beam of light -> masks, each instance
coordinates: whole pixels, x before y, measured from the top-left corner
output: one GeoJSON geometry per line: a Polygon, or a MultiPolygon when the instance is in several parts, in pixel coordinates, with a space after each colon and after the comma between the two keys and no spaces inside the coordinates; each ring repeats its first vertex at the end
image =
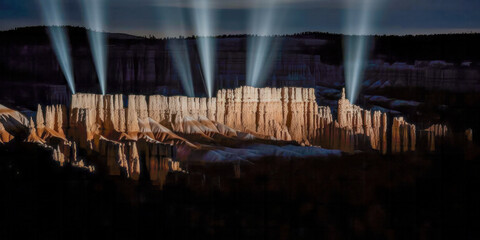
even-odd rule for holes
{"type": "MultiPolygon", "coordinates": [[[[187,96],[191,97],[195,97],[191,67],[190,58],[189,58],[187,42],[183,37],[178,37],[180,38],[168,39],[167,45],[170,51],[175,69],[178,73],[181,81],[184,92],[187,96]]],[[[185,28],[185,17],[182,8],[167,8],[169,9],[164,9],[159,12],[161,29],[163,35],[172,37],[172,35],[179,34],[184,37],[186,33],[185,28]]]]}
{"type": "Polygon", "coordinates": [[[87,25],[86,27],[88,28],[87,32],[94,62],[101,89],[102,94],[105,95],[107,88],[107,43],[106,36],[107,34],[103,32],[105,27],[104,23],[105,11],[105,0],[81,0],[83,12],[84,19],[87,25]]]}
{"type": "Polygon", "coordinates": [[[272,36],[279,25],[281,25],[279,15],[275,10],[275,6],[278,0],[266,0],[263,7],[255,8],[251,14],[249,29],[249,33],[255,35],[250,37],[249,38],[247,44],[247,69],[246,84],[255,87],[263,87],[265,83],[272,66],[279,44],[273,41],[276,39],[272,36]]]}
{"type": "Polygon", "coordinates": [[[188,52],[187,45],[184,39],[173,39],[168,41],[168,45],[171,51],[174,62],[174,65],[180,77],[185,94],[190,97],[194,97],[194,92],[192,76],[191,71],[191,67],[188,52]]]}
{"type": "Polygon", "coordinates": [[[370,34],[373,28],[372,24],[375,16],[373,9],[379,5],[377,4],[382,0],[357,0],[350,3],[360,4],[359,9],[353,8],[347,12],[346,33],[344,41],[344,67],[347,98],[353,103],[355,103],[361,89],[361,83],[362,83],[370,49],[371,40],[368,34],[370,34]]]}
{"type": "Polygon", "coordinates": [[[358,96],[360,91],[361,83],[363,79],[364,72],[368,58],[368,47],[370,40],[368,36],[348,36],[345,40],[345,51],[344,55],[345,61],[344,66],[345,64],[345,72],[346,90],[347,98],[354,104],[358,96]]]}
{"type": "Polygon", "coordinates": [[[198,49],[200,56],[200,60],[202,68],[204,82],[206,89],[207,95],[211,98],[214,90],[214,82],[215,66],[216,52],[215,39],[213,30],[214,26],[214,14],[211,7],[211,0],[192,0],[194,5],[192,9],[193,15],[195,34],[197,37],[197,41],[198,49]]]}
{"type": "Polygon", "coordinates": [[[69,52],[70,48],[69,41],[68,37],[63,27],[63,19],[60,0],[40,0],[39,3],[42,11],[42,15],[46,25],[48,26],[48,34],[50,39],[52,43],[53,49],[63,73],[66,79],[70,89],[73,94],[75,94],[75,88],[73,72],[71,57],[69,52]]]}

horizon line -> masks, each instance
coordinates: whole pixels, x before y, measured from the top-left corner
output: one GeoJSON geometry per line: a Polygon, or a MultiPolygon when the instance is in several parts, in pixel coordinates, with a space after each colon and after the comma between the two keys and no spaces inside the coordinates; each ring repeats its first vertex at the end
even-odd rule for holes
{"type": "Polygon", "coordinates": [[[174,36],[159,36],[155,32],[143,33],[139,33],[124,31],[126,32],[121,31],[111,30],[99,31],[93,30],[83,26],[67,25],[32,25],[28,26],[22,26],[5,29],[0,29],[0,32],[6,32],[29,28],[54,27],[79,28],[82,28],[88,31],[100,32],[110,34],[122,34],[140,38],[146,38],[153,37],[157,39],[186,39],[202,37],[211,37],[218,38],[228,36],[228,37],[243,36],[270,37],[278,37],[293,36],[299,34],[303,34],[316,33],[333,35],[348,36],[375,37],[396,36],[396,37],[413,36],[427,36],[450,35],[480,34],[480,29],[457,29],[457,31],[444,32],[418,33],[419,31],[417,29],[417,33],[411,33],[395,34],[383,33],[367,34],[363,35],[355,34],[350,34],[317,30],[311,30],[294,32],[271,34],[273,35],[262,35],[247,33],[230,33],[218,34],[210,36],[204,36],[188,35],[184,36],[180,35],[174,36]]]}

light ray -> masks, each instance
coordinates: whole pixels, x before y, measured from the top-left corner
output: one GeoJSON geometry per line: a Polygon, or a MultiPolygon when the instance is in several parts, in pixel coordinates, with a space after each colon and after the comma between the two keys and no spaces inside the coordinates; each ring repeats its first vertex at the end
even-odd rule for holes
{"type": "Polygon", "coordinates": [[[194,92],[192,76],[191,71],[191,66],[188,54],[188,50],[187,45],[184,39],[173,39],[168,41],[168,45],[171,51],[174,62],[175,67],[180,77],[185,94],[190,97],[194,97],[194,92]]]}
{"type": "Polygon", "coordinates": [[[381,0],[359,0],[357,1],[350,1],[350,4],[360,4],[359,9],[354,6],[349,6],[350,11],[347,11],[346,32],[344,43],[344,54],[345,78],[347,98],[353,103],[355,103],[361,89],[361,83],[363,82],[364,74],[367,63],[370,50],[371,40],[370,34],[372,34],[374,17],[378,17],[375,14],[374,9],[379,7],[381,0]]]}
{"type": "Polygon", "coordinates": [[[159,11],[160,25],[161,34],[170,37],[177,34],[181,34],[181,37],[172,39],[168,39],[168,47],[170,51],[173,61],[174,68],[178,72],[183,89],[185,94],[190,97],[194,97],[195,95],[193,84],[193,80],[192,76],[191,67],[188,48],[186,40],[182,37],[186,34],[185,25],[185,16],[182,8],[170,8],[159,11]]]}
{"type": "Polygon", "coordinates": [[[270,71],[279,46],[278,42],[274,42],[275,38],[272,36],[277,28],[281,25],[281,18],[278,13],[276,7],[278,0],[266,0],[263,6],[254,9],[251,15],[249,30],[254,36],[249,37],[247,44],[247,67],[246,84],[250,86],[259,87],[263,87],[270,71]]]}
{"type": "Polygon", "coordinates": [[[214,82],[216,51],[214,32],[214,13],[210,7],[211,1],[209,0],[192,0],[195,8],[192,8],[193,14],[195,32],[197,37],[197,42],[201,65],[202,66],[203,78],[206,88],[207,96],[212,97],[214,89],[214,82]]]}
{"type": "Polygon", "coordinates": [[[60,66],[69,86],[72,93],[75,94],[75,86],[74,81],[73,70],[71,61],[69,40],[67,35],[65,32],[63,25],[63,18],[61,8],[61,0],[40,0],[39,3],[42,11],[42,15],[46,25],[48,26],[48,35],[52,43],[52,46],[60,66]]]}
{"type": "Polygon", "coordinates": [[[107,43],[106,36],[107,34],[103,32],[105,27],[104,22],[105,14],[105,0],[81,0],[84,18],[88,28],[87,32],[95,66],[101,89],[103,95],[105,95],[107,88],[107,43]]]}

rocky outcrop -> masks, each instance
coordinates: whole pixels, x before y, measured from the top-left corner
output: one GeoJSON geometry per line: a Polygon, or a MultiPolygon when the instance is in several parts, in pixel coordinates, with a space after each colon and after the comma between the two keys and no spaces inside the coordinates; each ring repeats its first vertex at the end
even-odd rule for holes
{"type": "Polygon", "coordinates": [[[65,131],[67,118],[66,115],[66,107],[62,105],[58,105],[46,106],[43,111],[42,108],[39,104],[36,118],[37,120],[37,135],[41,138],[47,142],[53,139],[56,139],[52,141],[58,141],[60,140],[67,141],[66,138],[65,131]]]}
{"type": "MultiPolygon", "coordinates": [[[[278,140],[295,141],[308,144],[315,141],[317,136],[317,130],[323,118],[332,119],[331,114],[326,112],[319,113],[319,108],[315,101],[315,94],[314,89],[296,88],[255,88],[246,86],[235,89],[219,90],[216,98],[190,98],[178,96],[171,97],[159,96],[149,96],[149,117],[158,122],[184,122],[189,121],[193,123],[199,119],[208,120],[224,125],[241,132],[250,132],[260,135],[271,136],[278,140]]],[[[218,132],[213,123],[206,131],[218,132]]],[[[175,131],[183,132],[185,128],[178,126],[175,131]]],[[[188,131],[193,130],[189,127],[188,131]]]]}
{"type": "Polygon", "coordinates": [[[168,171],[181,171],[181,168],[169,169],[168,162],[172,161],[173,151],[175,151],[175,146],[164,144],[147,136],[143,136],[135,141],[129,140],[125,142],[113,141],[97,135],[92,145],[95,149],[92,149],[100,154],[100,159],[106,159],[105,164],[110,175],[123,175],[137,181],[141,173],[140,169],[141,161],[145,161],[146,170],[146,174],[155,185],[162,185],[168,171]]]}
{"type": "MultiPolygon", "coordinates": [[[[217,141],[251,140],[256,139],[294,141],[306,145],[310,145],[320,141],[318,128],[331,123],[333,118],[329,108],[319,108],[315,101],[314,89],[290,88],[273,89],[267,88],[261,89],[250,87],[242,87],[234,90],[220,90],[215,98],[191,98],[180,96],[173,97],[132,95],[127,97],[127,107],[124,107],[124,95],[113,95],[77,94],[73,95],[69,119],[69,134],[80,147],[97,152],[106,159],[106,164],[110,174],[116,175],[123,174],[136,180],[140,174],[140,166],[142,161],[146,162],[148,174],[153,182],[161,180],[162,173],[154,173],[159,166],[168,166],[168,170],[173,171],[182,170],[172,156],[177,153],[168,146],[176,146],[186,152],[199,149],[201,145],[195,144],[190,141],[213,144],[217,141]],[[167,152],[167,155],[159,155],[160,152],[167,152]],[[188,136],[189,141],[183,136],[188,136]]],[[[37,117],[39,123],[50,122],[51,114],[45,114],[45,118],[37,117]]],[[[54,112],[53,116],[60,115],[59,107],[45,109],[48,113],[54,112]]],[[[46,129],[50,129],[53,125],[44,123],[46,129]]],[[[60,122],[55,122],[54,126],[60,126],[60,122]]]]}
{"type": "Polygon", "coordinates": [[[13,135],[12,135],[7,131],[6,130],[2,123],[0,123],[0,144],[2,144],[10,142],[14,137],[13,135]]]}
{"type": "Polygon", "coordinates": [[[426,145],[428,150],[432,152],[435,151],[443,146],[448,140],[449,135],[450,137],[450,133],[447,127],[447,126],[440,124],[434,124],[428,128],[423,131],[423,139],[426,139],[426,145]]]}
{"type": "Polygon", "coordinates": [[[17,136],[24,137],[28,134],[28,130],[29,122],[27,118],[18,112],[8,108],[0,104],[0,144],[7,143],[11,141],[17,136]]]}
{"type": "MultiPolygon", "coordinates": [[[[104,161],[104,164],[110,175],[123,175],[132,179],[137,180],[140,178],[142,162],[148,163],[151,159],[145,153],[175,145],[185,145],[192,148],[197,147],[154,120],[149,117],[149,111],[145,96],[135,95],[130,95],[127,100],[128,104],[126,108],[124,106],[124,96],[119,94],[115,95],[76,94],[72,96],[72,102],[70,110],[70,126],[69,133],[81,147],[98,153],[104,161]]],[[[163,156],[156,160],[163,161],[167,157],[171,159],[171,156],[163,156]]],[[[158,174],[149,173],[154,176],[158,176],[158,174]]],[[[151,181],[158,181],[156,177],[151,181]]]]}
{"type": "MultiPolygon", "coordinates": [[[[28,126],[28,134],[23,141],[39,144],[52,150],[53,159],[61,165],[67,164],[93,171],[93,167],[86,164],[78,154],[92,158],[94,163],[110,175],[121,175],[137,181],[142,176],[150,179],[152,183],[161,186],[165,180],[166,174],[171,171],[183,171],[178,160],[205,159],[205,155],[214,159],[248,159],[248,156],[235,156],[240,154],[255,156],[264,156],[253,149],[242,151],[242,145],[266,144],[263,150],[277,153],[281,150],[276,145],[320,146],[324,148],[339,149],[345,152],[353,152],[357,150],[372,150],[384,153],[399,153],[417,150],[417,131],[415,125],[409,123],[402,117],[395,117],[389,126],[387,114],[377,111],[373,112],[352,104],[346,99],[344,90],[338,102],[338,117],[334,120],[330,107],[317,106],[314,89],[294,88],[265,88],[242,87],[232,90],[220,90],[215,98],[191,98],[180,96],[169,97],[157,95],[152,96],[132,95],[126,97],[119,95],[74,94],[69,109],[62,105],[38,106],[36,124],[31,117],[28,126]],[[387,138],[389,130],[392,138],[387,138]]],[[[442,125],[435,125],[420,132],[420,136],[427,136],[426,144],[431,151],[435,150],[439,142],[448,135],[448,129],[442,125]]],[[[0,140],[5,143],[14,137],[0,124],[0,140]]],[[[2,122],[10,123],[12,118],[3,116],[2,122]]],[[[466,132],[467,138],[471,139],[472,133],[466,132]]],[[[314,146],[311,151],[320,149],[314,146]]]]}
{"type": "Polygon", "coordinates": [[[2,131],[5,139],[8,134],[12,136],[12,137],[16,136],[25,137],[28,133],[29,120],[25,116],[18,112],[4,106],[0,104],[0,122],[2,131]]]}
{"type": "Polygon", "coordinates": [[[416,147],[416,126],[405,121],[403,117],[397,117],[393,119],[392,130],[392,150],[391,148],[392,153],[397,153],[411,151],[415,151],[416,147]]]}
{"type": "Polygon", "coordinates": [[[173,172],[182,171],[179,162],[172,159],[174,155],[175,147],[172,145],[161,144],[161,143],[148,137],[144,137],[137,142],[138,155],[145,157],[145,162],[146,170],[148,174],[149,178],[154,185],[162,186],[165,182],[166,176],[169,171],[173,172]]]}
{"type": "Polygon", "coordinates": [[[95,166],[86,164],[84,160],[83,159],[79,159],[77,155],[77,147],[75,142],[65,142],[61,144],[60,144],[55,147],[51,147],[47,145],[42,145],[47,147],[53,149],[52,156],[53,160],[59,164],[61,166],[65,166],[63,165],[68,164],[73,167],[86,170],[90,172],[95,172],[95,166]]]}
{"type": "Polygon", "coordinates": [[[353,145],[348,149],[356,149],[361,148],[366,149],[371,148],[379,151],[385,154],[387,151],[387,132],[388,126],[386,114],[379,111],[372,112],[361,108],[361,107],[351,104],[345,96],[345,89],[343,89],[341,97],[338,103],[338,116],[336,125],[330,127],[332,132],[334,132],[333,137],[337,139],[337,145],[346,145],[344,146],[353,145]]]}
{"type": "Polygon", "coordinates": [[[37,131],[37,127],[36,129],[35,124],[32,118],[30,118],[29,125],[29,134],[26,140],[24,141],[32,143],[44,144],[46,143],[45,140],[44,140],[38,136],[37,131]]]}
{"type": "Polygon", "coordinates": [[[0,143],[6,143],[16,138],[20,142],[31,143],[36,144],[50,151],[51,151],[53,160],[63,166],[66,164],[79,168],[85,169],[91,172],[94,171],[94,167],[86,164],[83,160],[78,158],[77,153],[77,144],[66,139],[65,131],[66,127],[66,111],[65,107],[61,105],[47,106],[43,108],[39,105],[36,117],[36,124],[32,117],[28,120],[24,115],[17,111],[12,110],[0,105],[0,143]]]}

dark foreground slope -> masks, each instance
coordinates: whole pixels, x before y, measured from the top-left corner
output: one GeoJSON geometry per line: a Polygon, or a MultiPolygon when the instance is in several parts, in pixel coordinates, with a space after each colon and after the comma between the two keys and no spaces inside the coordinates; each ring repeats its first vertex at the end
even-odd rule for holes
{"type": "Polygon", "coordinates": [[[162,191],[146,182],[135,185],[130,181],[82,172],[69,168],[58,168],[49,158],[50,153],[31,145],[22,145],[23,152],[9,145],[0,147],[1,216],[3,224],[0,233],[2,239],[19,238],[26,235],[33,238],[66,239],[89,239],[96,237],[111,239],[139,239],[151,236],[169,239],[327,239],[476,239],[479,235],[476,218],[480,212],[478,190],[480,162],[471,149],[466,156],[463,150],[445,149],[440,153],[432,155],[410,155],[384,156],[361,154],[334,159],[299,159],[295,160],[267,159],[240,166],[241,171],[240,178],[233,178],[234,166],[227,164],[189,165],[190,174],[169,174],[162,191]]]}

